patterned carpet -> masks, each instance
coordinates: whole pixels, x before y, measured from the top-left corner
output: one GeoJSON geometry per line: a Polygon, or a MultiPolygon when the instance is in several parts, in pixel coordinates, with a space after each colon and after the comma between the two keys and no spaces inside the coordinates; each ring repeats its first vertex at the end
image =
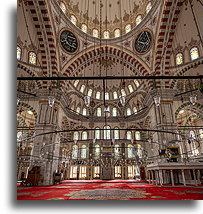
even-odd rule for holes
{"type": "Polygon", "coordinates": [[[65,181],[61,184],[52,186],[46,186],[28,187],[17,185],[17,199],[20,200],[203,200],[203,186],[191,186],[183,187],[185,186],[167,187],[169,186],[162,187],[153,185],[143,182],[144,183],[133,181],[71,181],[65,181]]]}

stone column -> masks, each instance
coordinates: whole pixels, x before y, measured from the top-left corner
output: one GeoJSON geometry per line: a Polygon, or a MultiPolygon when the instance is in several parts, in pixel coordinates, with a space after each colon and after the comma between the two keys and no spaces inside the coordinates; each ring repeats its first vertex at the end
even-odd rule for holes
{"type": "Polygon", "coordinates": [[[162,187],[163,183],[163,173],[161,169],[159,171],[160,184],[162,187]]]}
{"type": "Polygon", "coordinates": [[[151,173],[152,171],[152,184],[154,184],[154,171],[152,169],[151,173]]]}
{"type": "Polygon", "coordinates": [[[195,184],[196,187],[197,185],[197,180],[196,176],[195,169],[193,169],[193,173],[195,184]]]}
{"type": "Polygon", "coordinates": [[[151,182],[151,174],[149,169],[148,173],[149,185],[151,182]]]}
{"type": "Polygon", "coordinates": [[[174,181],[173,170],[170,170],[171,179],[172,185],[173,187],[174,185],[174,181]]]}
{"type": "Polygon", "coordinates": [[[181,170],[183,182],[184,186],[186,186],[186,182],[185,177],[184,169],[181,170]]]}
{"type": "Polygon", "coordinates": [[[159,177],[157,169],[155,172],[156,184],[157,186],[159,183],[159,177]]]}
{"type": "Polygon", "coordinates": [[[201,177],[200,170],[197,170],[197,176],[198,184],[201,184],[201,177]]]}

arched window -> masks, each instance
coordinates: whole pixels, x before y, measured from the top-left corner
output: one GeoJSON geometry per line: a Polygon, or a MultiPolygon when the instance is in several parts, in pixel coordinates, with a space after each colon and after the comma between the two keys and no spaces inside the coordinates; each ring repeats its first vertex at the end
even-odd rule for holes
{"type": "Polygon", "coordinates": [[[120,37],[121,33],[120,29],[115,29],[114,34],[115,38],[120,37]]]}
{"type": "Polygon", "coordinates": [[[80,107],[77,107],[76,112],[79,113],[80,113],[80,107]]]}
{"type": "Polygon", "coordinates": [[[131,109],[129,108],[127,108],[127,116],[130,116],[131,114],[131,109]]]}
{"type": "Polygon", "coordinates": [[[136,18],[136,25],[140,24],[142,20],[141,14],[140,16],[139,14],[136,18]]]}
{"type": "Polygon", "coordinates": [[[127,140],[132,140],[132,133],[133,132],[129,131],[127,133],[127,140]]]}
{"type": "Polygon", "coordinates": [[[23,135],[21,131],[20,131],[18,132],[17,133],[17,141],[20,141],[22,139],[23,135]]]}
{"type": "Polygon", "coordinates": [[[135,133],[135,138],[136,140],[140,140],[142,138],[140,137],[140,133],[141,132],[137,131],[135,133]]]}
{"type": "Polygon", "coordinates": [[[78,153],[78,146],[77,145],[73,145],[72,152],[72,159],[77,159],[78,153]]]}
{"type": "Polygon", "coordinates": [[[129,92],[132,93],[134,91],[132,85],[128,85],[129,92]]]}
{"type": "Polygon", "coordinates": [[[100,117],[102,116],[102,112],[100,107],[98,108],[97,109],[97,116],[100,117]]]}
{"type": "Polygon", "coordinates": [[[114,138],[115,140],[121,138],[119,136],[119,132],[118,128],[115,128],[114,131],[114,138]]]}
{"type": "Polygon", "coordinates": [[[110,126],[104,126],[104,139],[111,139],[111,135],[110,126]]]}
{"type": "Polygon", "coordinates": [[[92,91],[93,93],[92,89],[89,89],[87,94],[90,98],[92,95],[92,91]]]}
{"type": "Polygon", "coordinates": [[[85,130],[83,133],[82,131],[82,140],[87,140],[88,138],[88,134],[85,130]]]}
{"type": "Polygon", "coordinates": [[[17,59],[20,60],[21,60],[21,56],[22,52],[21,48],[18,46],[17,47],[17,59]]]}
{"type": "Polygon", "coordinates": [[[135,107],[133,107],[133,113],[136,114],[137,114],[137,108],[135,107]]]}
{"type": "Polygon", "coordinates": [[[79,132],[74,132],[73,137],[74,142],[75,140],[79,140],[79,132]]]}
{"type": "Polygon", "coordinates": [[[199,129],[199,135],[200,139],[203,139],[203,129],[199,129]]]}
{"type": "Polygon", "coordinates": [[[84,93],[85,87],[85,85],[82,85],[80,89],[80,92],[83,93],[84,93]]]}
{"type": "Polygon", "coordinates": [[[196,139],[196,136],[194,131],[192,129],[190,132],[190,138],[192,139],[196,139]]]}
{"type": "Polygon", "coordinates": [[[100,129],[97,127],[95,130],[95,139],[100,139],[100,129]]]}
{"type": "Polygon", "coordinates": [[[109,93],[107,92],[105,92],[105,100],[109,100],[109,93]]]}
{"type": "Polygon", "coordinates": [[[86,24],[82,24],[81,29],[84,33],[87,33],[87,25],[86,24]]]}
{"type": "Polygon", "coordinates": [[[113,95],[114,99],[118,99],[118,93],[115,91],[114,90],[113,95]]]}
{"type": "Polygon", "coordinates": [[[125,32],[127,33],[131,31],[131,24],[127,24],[125,27],[125,32]]]}
{"type": "Polygon", "coordinates": [[[137,154],[139,158],[142,158],[142,149],[140,144],[137,144],[137,154]]]}
{"type": "Polygon", "coordinates": [[[83,111],[82,113],[85,117],[87,114],[87,109],[85,108],[83,108],[83,111]]]}
{"type": "Polygon", "coordinates": [[[96,91],[96,99],[100,99],[101,94],[102,93],[98,91],[97,93],[96,91]]]}
{"type": "Polygon", "coordinates": [[[70,20],[75,26],[77,22],[77,21],[76,17],[73,15],[71,15],[70,20]]]}
{"type": "Polygon", "coordinates": [[[126,96],[126,93],[124,89],[121,89],[121,94],[122,96],[126,96]]]}
{"type": "Polygon", "coordinates": [[[109,31],[104,31],[103,35],[104,37],[104,39],[109,39],[110,35],[109,31]]]}
{"type": "Polygon", "coordinates": [[[114,147],[114,154],[117,159],[119,156],[119,147],[120,147],[117,143],[114,147]]]}
{"type": "Polygon", "coordinates": [[[199,58],[199,51],[197,47],[192,47],[194,48],[191,48],[190,52],[191,60],[195,60],[195,59],[199,58]]]}
{"type": "Polygon", "coordinates": [[[127,152],[128,154],[128,158],[133,158],[134,157],[133,152],[133,146],[130,144],[128,144],[127,152]]]}
{"type": "Polygon", "coordinates": [[[29,52],[29,63],[32,64],[36,64],[36,60],[37,58],[35,53],[33,52],[29,52]]]}
{"type": "Polygon", "coordinates": [[[115,117],[117,116],[117,108],[114,107],[112,110],[112,116],[115,117]]]}
{"type": "Polygon", "coordinates": [[[140,86],[139,82],[137,81],[139,80],[134,80],[134,82],[137,88],[140,86]]]}
{"type": "Polygon", "coordinates": [[[146,7],[146,13],[149,13],[150,9],[151,11],[152,6],[151,2],[149,2],[146,7]]]}
{"type": "Polygon", "coordinates": [[[97,29],[93,29],[93,37],[94,37],[98,38],[99,34],[99,33],[97,29]]]}
{"type": "Polygon", "coordinates": [[[183,64],[183,54],[182,53],[178,53],[176,56],[176,65],[180,65],[183,64]]]}
{"type": "Polygon", "coordinates": [[[66,7],[64,3],[62,2],[60,2],[60,7],[63,13],[65,14],[66,12],[66,7]]]}
{"type": "Polygon", "coordinates": [[[96,158],[100,157],[100,147],[97,143],[97,145],[95,145],[95,156],[96,158]]]}
{"type": "Polygon", "coordinates": [[[81,152],[81,158],[84,159],[86,158],[87,154],[87,146],[86,145],[82,145],[81,152]]]}
{"type": "Polygon", "coordinates": [[[74,85],[76,88],[79,82],[79,80],[75,80],[74,85]]]}

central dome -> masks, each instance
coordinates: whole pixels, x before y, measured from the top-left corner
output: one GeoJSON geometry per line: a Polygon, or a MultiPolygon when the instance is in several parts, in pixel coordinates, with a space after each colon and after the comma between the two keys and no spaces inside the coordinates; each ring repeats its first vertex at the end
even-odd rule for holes
{"type": "Polygon", "coordinates": [[[59,0],[58,2],[62,10],[69,19],[74,24],[78,27],[84,32],[89,34],[95,37],[100,37],[100,29],[102,32],[102,38],[106,39],[111,38],[118,37],[125,33],[128,33],[134,27],[140,24],[143,19],[152,8],[152,4],[154,0],[108,0],[100,0],[102,1],[94,0],[88,0],[84,1],[78,0],[65,0],[61,1],[59,0]]]}

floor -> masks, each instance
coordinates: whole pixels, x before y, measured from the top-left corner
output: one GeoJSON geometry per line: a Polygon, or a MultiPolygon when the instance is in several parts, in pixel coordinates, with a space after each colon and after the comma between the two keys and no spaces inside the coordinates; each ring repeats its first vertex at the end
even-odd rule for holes
{"type": "Polygon", "coordinates": [[[163,187],[149,184],[146,182],[142,182],[135,180],[122,180],[104,181],[100,180],[96,181],[75,181],[63,181],[62,184],[55,185],[49,186],[36,186],[34,187],[17,185],[17,199],[20,200],[203,200],[203,186],[185,186],[179,185],[174,187],[168,186],[163,187]]]}

